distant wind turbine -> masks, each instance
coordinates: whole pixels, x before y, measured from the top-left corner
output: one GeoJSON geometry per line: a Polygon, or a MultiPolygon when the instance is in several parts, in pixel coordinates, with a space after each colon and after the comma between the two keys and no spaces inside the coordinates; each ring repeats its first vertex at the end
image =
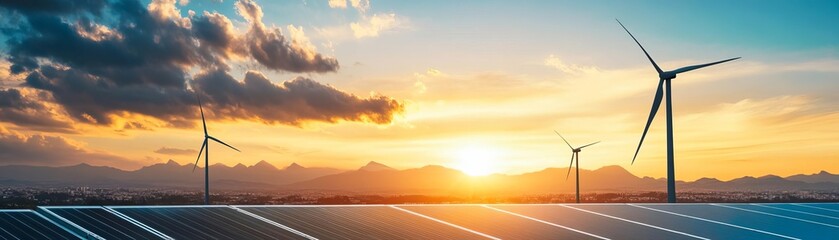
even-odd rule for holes
{"type": "Polygon", "coordinates": [[[204,205],[210,205],[209,182],[209,145],[208,147],[209,141],[207,140],[212,140],[224,145],[237,151],[242,152],[234,147],[225,143],[218,139],[209,135],[207,129],[207,127],[204,115],[202,106],[201,105],[200,96],[198,96],[199,110],[200,110],[203,127],[204,133],[204,139],[193,169],[193,173],[194,172],[200,159],[203,150],[205,159],[205,169],[204,167],[205,175],[205,188],[204,205]]]}
{"type": "Polygon", "coordinates": [[[671,80],[676,78],[677,74],[739,59],[741,57],[732,58],[720,61],[703,64],[688,66],[669,71],[664,71],[660,68],[634,36],[630,33],[620,21],[616,19],[625,31],[629,34],[642,50],[659,75],[660,80],[657,87],[650,114],[632,161],[633,165],[637,156],[646,134],[661,104],[663,92],[662,85],[666,88],[666,115],[667,137],[667,185],[668,203],[676,203],[674,163],[673,125],[672,122],[671,80]]]}
{"type": "Polygon", "coordinates": [[[588,144],[582,146],[577,148],[572,147],[568,141],[559,133],[555,130],[553,131],[562,138],[572,151],[571,162],[569,166],[566,178],[566,182],[570,174],[571,168],[575,161],[575,155],[576,157],[576,203],[580,203],[580,198],[579,177],[579,152],[581,152],[581,149],[601,142],[599,141],[588,144]]]}

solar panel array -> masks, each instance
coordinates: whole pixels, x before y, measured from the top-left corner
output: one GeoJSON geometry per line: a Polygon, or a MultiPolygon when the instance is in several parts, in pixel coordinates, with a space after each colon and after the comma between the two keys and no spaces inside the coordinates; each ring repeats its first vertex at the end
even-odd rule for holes
{"type": "Polygon", "coordinates": [[[258,206],[86,206],[40,207],[36,210],[0,210],[0,240],[7,239],[839,239],[839,203],[786,203],[782,204],[542,204],[370,205],[292,205],[258,206]]]}

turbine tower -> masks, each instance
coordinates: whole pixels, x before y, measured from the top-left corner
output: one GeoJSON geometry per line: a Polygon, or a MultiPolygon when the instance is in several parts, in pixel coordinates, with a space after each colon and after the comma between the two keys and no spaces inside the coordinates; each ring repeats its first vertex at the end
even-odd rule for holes
{"type": "Polygon", "coordinates": [[[207,129],[207,127],[204,115],[202,106],[201,105],[200,96],[197,96],[200,110],[204,134],[204,139],[193,169],[192,171],[194,172],[200,159],[203,150],[205,159],[205,169],[204,167],[205,175],[205,186],[204,205],[210,205],[209,182],[209,145],[209,140],[213,140],[230,148],[239,152],[241,151],[232,146],[227,144],[216,138],[209,135],[207,129]]]}
{"type": "Polygon", "coordinates": [[[553,131],[562,138],[572,151],[571,162],[569,166],[566,178],[566,182],[570,175],[571,167],[575,161],[575,155],[576,157],[576,203],[580,203],[580,198],[579,177],[579,152],[581,152],[581,149],[601,142],[599,141],[588,144],[582,146],[577,148],[572,147],[568,141],[559,133],[555,130],[553,131]]]}
{"type": "Polygon", "coordinates": [[[660,68],[634,36],[630,33],[620,21],[616,19],[621,26],[632,38],[642,50],[659,75],[659,81],[650,113],[645,127],[634,156],[632,160],[633,165],[637,156],[646,134],[658,110],[662,100],[662,95],[666,92],[666,117],[667,139],[667,187],[668,203],[676,203],[674,160],[673,125],[672,120],[671,81],[672,79],[676,78],[677,74],[686,72],[739,59],[739,57],[708,63],[682,67],[671,71],[664,71],[660,68]],[[666,90],[661,89],[663,85],[666,90]]]}

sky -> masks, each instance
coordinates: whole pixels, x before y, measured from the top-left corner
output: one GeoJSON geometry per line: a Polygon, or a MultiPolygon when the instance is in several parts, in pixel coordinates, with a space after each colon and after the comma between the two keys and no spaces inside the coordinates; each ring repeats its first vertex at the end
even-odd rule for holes
{"type": "Polygon", "coordinates": [[[554,129],[576,146],[602,140],[580,153],[580,167],[588,170],[616,164],[639,176],[664,177],[666,168],[664,106],[660,110],[634,164],[630,164],[648,115],[657,83],[656,73],[641,51],[615,20],[623,22],[664,70],[741,56],[740,60],[681,74],[673,82],[676,175],[679,181],[710,177],[726,180],[746,176],[810,174],[824,170],[839,173],[839,57],[838,4],[832,1],[522,1],[382,1],[376,0],[202,1],[198,0],[124,1],[87,0],[77,1],[44,0],[0,3],[0,57],[0,165],[64,166],[85,163],[131,170],[172,159],[182,164],[193,164],[203,140],[196,96],[202,97],[210,134],[242,150],[238,152],[211,143],[211,163],[252,165],[263,160],[282,168],[294,162],[307,167],[357,168],[372,160],[400,169],[442,164],[475,175],[495,173],[516,174],[568,166],[571,152],[554,129]]]}

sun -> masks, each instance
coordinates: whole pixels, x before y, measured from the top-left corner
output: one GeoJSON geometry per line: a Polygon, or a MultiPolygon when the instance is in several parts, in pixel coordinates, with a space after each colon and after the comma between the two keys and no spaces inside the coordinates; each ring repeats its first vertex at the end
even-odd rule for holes
{"type": "Polygon", "coordinates": [[[457,162],[455,164],[455,168],[471,176],[484,176],[492,173],[497,172],[499,152],[498,150],[490,147],[477,145],[470,145],[458,149],[456,153],[457,162]]]}

